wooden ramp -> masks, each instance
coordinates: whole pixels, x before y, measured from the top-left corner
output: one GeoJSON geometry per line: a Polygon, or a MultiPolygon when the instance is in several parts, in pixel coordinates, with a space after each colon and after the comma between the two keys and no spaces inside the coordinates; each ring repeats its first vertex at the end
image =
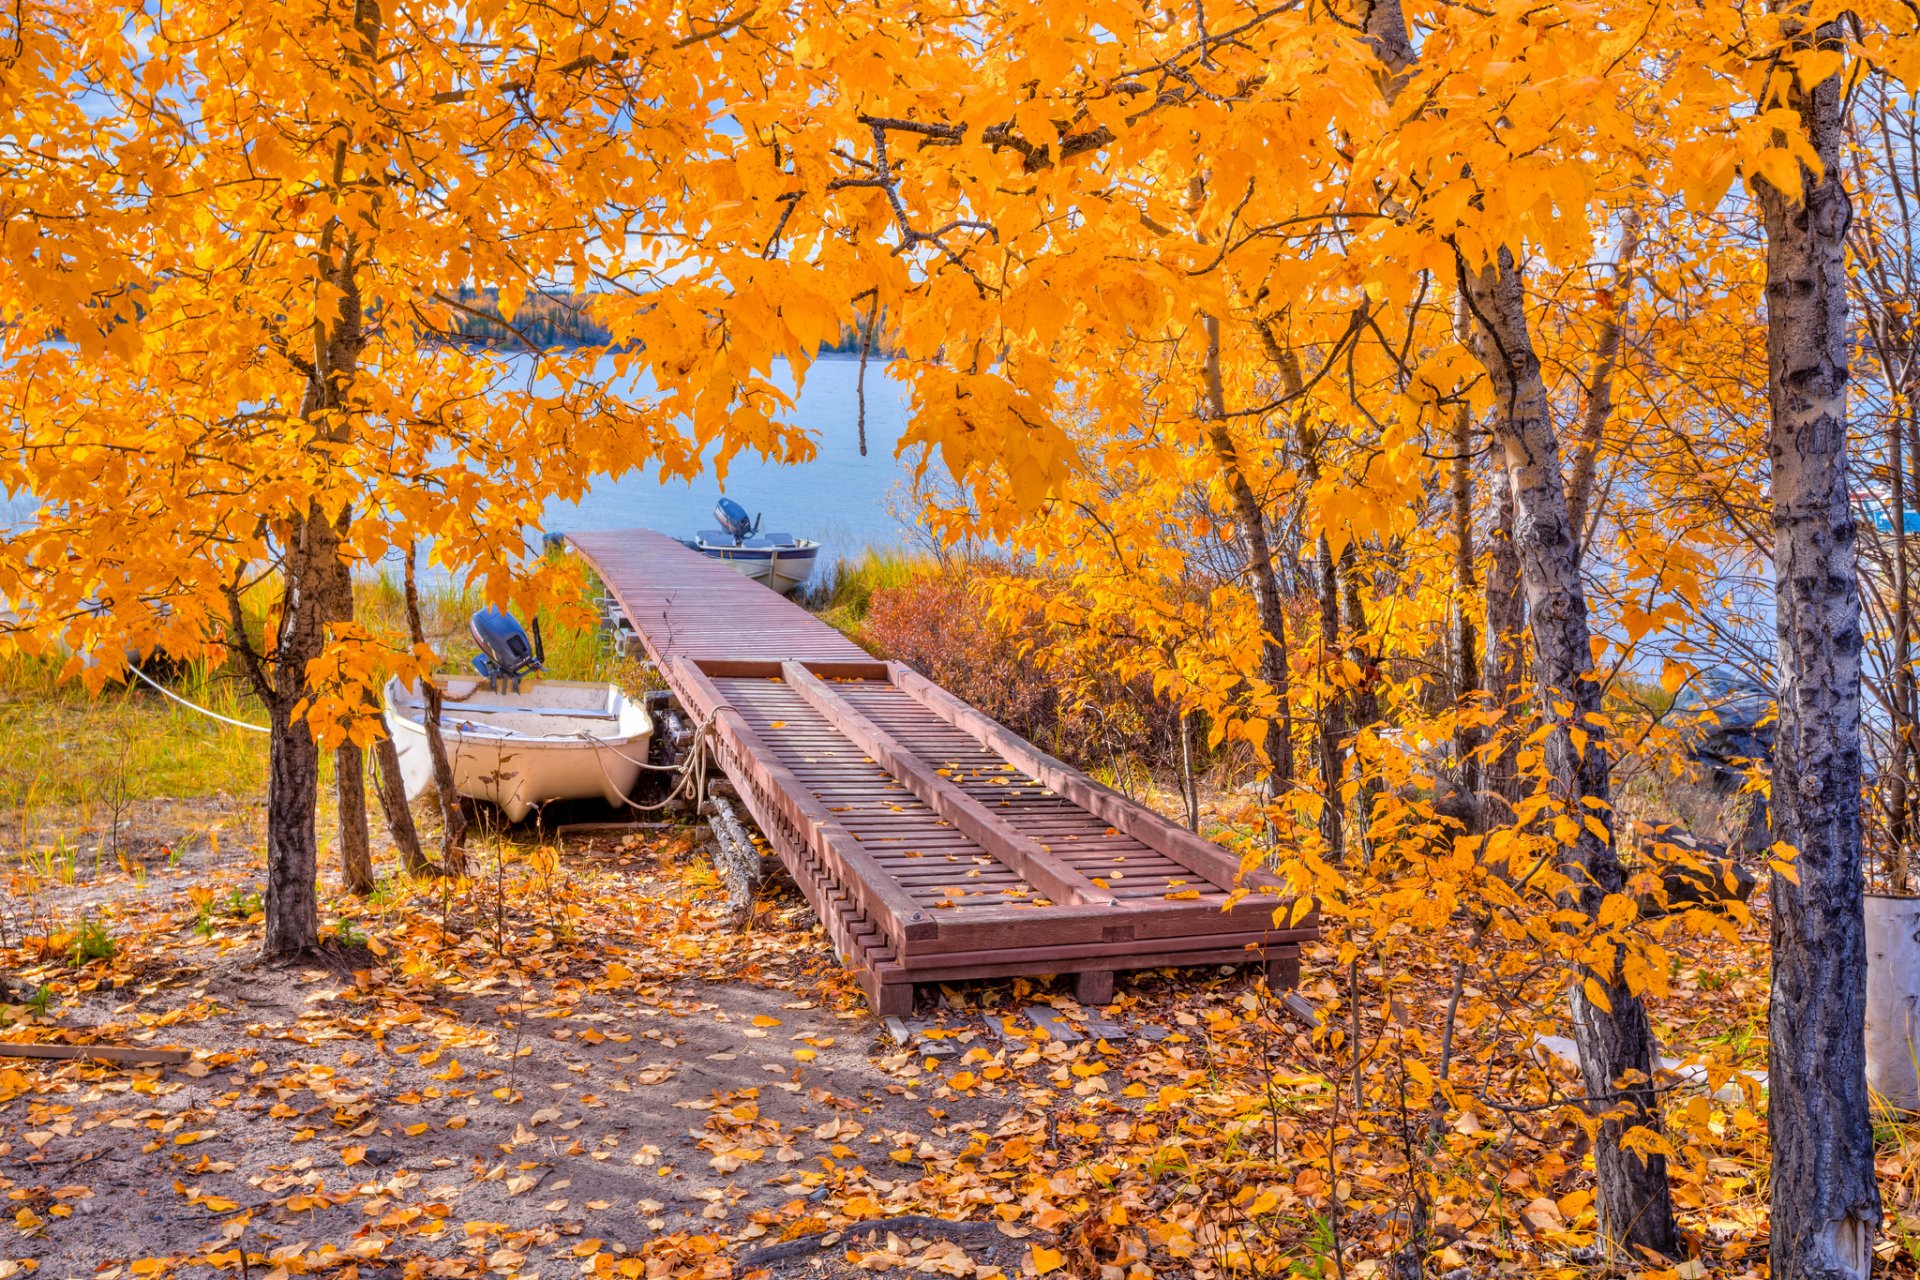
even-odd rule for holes
{"type": "Polygon", "coordinates": [[[1261,961],[1276,981],[1294,980],[1300,943],[1318,934],[1311,914],[1295,923],[1279,882],[1259,872],[1244,877],[1234,856],[1063,764],[902,665],[876,661],[834,629],[773,592],[661,534],[636,530],[567,536],[605,581],[623,619],[691,716],[714,719],[719,763],[882,1014],[910,1011],[915,983],[1020,975],[1073,974],[1083,1001],[1108,1001],[1116,970],[1261,961]]]}

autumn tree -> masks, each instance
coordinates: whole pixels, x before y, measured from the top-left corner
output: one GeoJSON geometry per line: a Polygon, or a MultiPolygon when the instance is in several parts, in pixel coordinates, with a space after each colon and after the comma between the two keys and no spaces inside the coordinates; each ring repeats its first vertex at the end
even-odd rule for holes
{"type": "Polygon", "coordinates": [[[430,544],[435,562],[498,598],[536,599],[526,547],[545,500],[578,497],[590,476],[645,465],[689,475],[702,449],[768,448],[786,457],[809,447],[770,413],[787,402],[767,373],[774,352],[805,360],[838,318],[761,335],[731,371],[693,359],[725,321],[636,292],[605,308],[628,348],[586,347],[503,361],[453,340],[478,288],[497,292],[502,324],[528,294],[662,265],[628,224],[656,188],[730,143],[705,106],[730,85],[761,83],[764,28],[730,61],[746,12],[561,14],[539,5],[487,9],[365,0],[306,0],[245,10],[195,3],[85,9],[86,20],[131,31],[141,52],[129,75],[91,74],[88,107],[120,121],[94,151],[75,147],[48,165],[52,178],[109,188],[130,215],[90,249],[140,288],[106,330],[111,344],[53,346],[10,334],[5,487],[41,499],[31,526],[0,532],[0,590],[23,607],[19,643],[99,655],[123,649],[231,652],[261,697],[272,729],[268,790],[267,954],[295,957],[317,945],[315,811],[321,749],[337,745],[352,831],[360,751],[378,738],[377,677],[426,670],[432,656],[358,628],[351,616],[351,575],[416,542],[430,544]],[[645,368],[656,394],[631,391],[645,368]]]}

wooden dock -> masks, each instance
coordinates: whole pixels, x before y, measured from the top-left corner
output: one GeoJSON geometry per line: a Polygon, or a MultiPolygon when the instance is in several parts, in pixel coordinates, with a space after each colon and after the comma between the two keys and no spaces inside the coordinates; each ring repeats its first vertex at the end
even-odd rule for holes
{"type": "Polygon", "coordinates": [[[1296,979],[1300,944],[1318,935],[1312,914],[1294,923],[1280,882],[1259,872],[1243,876],[1236,857],[1062,763],[900,664],[877,661],[833,628],[765,587],[659,533],[632,530],[567,536],[568,544],[595,568],[618,606],[618,615],[695,720],[713,717],[718,763],[882,1014],[908,1012],[915,984],[1021,975],[1075,975],[1078,997],[1094,1004],[1110,1000],[1116,970],[1260,961],[1277,984],[1296,979]]]}

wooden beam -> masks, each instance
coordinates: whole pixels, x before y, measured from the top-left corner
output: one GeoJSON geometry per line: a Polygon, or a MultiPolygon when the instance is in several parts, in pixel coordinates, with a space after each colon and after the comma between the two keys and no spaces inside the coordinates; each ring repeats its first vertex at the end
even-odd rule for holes
{"type": "Polygon", "coordinates": [[[742,792],[745,797],[755,781],[776,799],[787,819],[808,835],[811,848],[861,897],[862,906],[871,912],[897,949],[904,953],[910,940],[931,938],[940,928],[928,910],[912,900],[894,878],[883,869],[762,742],[739,713],[726,706],[716,687],[686,658],[673,662],[674,684],[697,717],[715,714],[716,731],[732,743],[743,772],[754,774],[742,792]]]}
{"type": "Polygon", "coordinates": [[[0,1042],[0,1057],[64,1060],[95,1059],[124,1064],[177,1064],[192,1061],[193,1055],[190,1050],[153,1048],[138,1046],[82,1045],[30,1042],[0,1042]]]}
{"type": "Polygon", "coordinates": [[[987,808],[895,740],[799,663],[787,662],[784,673],[788,684],[831,724],[945,820],[1056,903],[1119,906],[1118,900],[987,808]]]}
{"type": "Polygon", "coordinates": [[[1241,885],[1250,889],[1283,887],[1276,877],[1258,871],[1242,873],[1238,860],[1222,848],[1109,789],[1083,773],[1049,755],[904,665],[892,662],[893,684],[940,717],[1001,755],[1008,762],[1059,795],[1224,890],[1241,885]]]}

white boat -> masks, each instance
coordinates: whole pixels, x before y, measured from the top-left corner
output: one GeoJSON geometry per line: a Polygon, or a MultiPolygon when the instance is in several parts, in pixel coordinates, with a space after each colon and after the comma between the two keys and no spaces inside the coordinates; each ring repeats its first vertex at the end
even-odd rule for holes
{"type": "Polygon", "coordinates": [[[738,572],[769,587],[782,595],[789,595],[807,582],[813,570],[821,544],[810,540],[794,538],[786,534],[757,535],[738,542],[713,540],[717,535],[712,531],[704,531],[689,543],[708,557],[721,561],[738,572]]]}
{"type": "Polygon", "coordinates": [[[786,596],[808,582],[821,546],[818,542],[784,533],[761,533],[759,517],[749,520],[746,511],[732,500],[722,497],[713,512],[722,529],[701,531],[692,538],[682,540],[686,545],[728,565],[736,571],[786,596]]]}
{"type": "MultiPolygon", "coordinates": [[[[437,675],[432,678],[443,694],[441,729],[458,793],[499,805],[510,821],[519,822],[537,807],[553,800],[599,797],[619,808],[635,790],[653,726],[645,709],[613,684],[525,678],[508,692],[483,677],[437,675]]],[[[433,782],[433,772],[425,728],[426,704],[419,684],[403,685],[396,677],[385,688],[385,713],[409,799],[423,793],[433,782]]]]}

